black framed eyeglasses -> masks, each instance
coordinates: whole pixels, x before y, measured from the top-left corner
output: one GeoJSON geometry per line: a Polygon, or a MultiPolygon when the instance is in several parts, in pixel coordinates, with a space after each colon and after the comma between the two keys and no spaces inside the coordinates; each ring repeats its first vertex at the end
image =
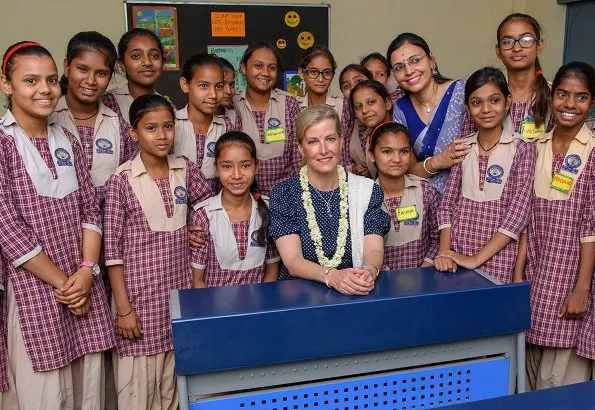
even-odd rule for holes
{"type": "Polygon", "coordinates": [[[505,50],[509,50],[514,48],[515,44],[517,41],[522,48],[529,48],[533,46],[538,40],[538,39],[531,35],[526,35],[516,39],[508,37],[500,40],[499,44],[499,48],[505,50]]]}
{"type": "Polygon", "coordinates": [[[332,80],[335,73],[335,71],[331,69],[321,70],[310,68],[311,69],[307,69],[303,70],[310,79],[315,79],[319,77],[322,73],[323,78],[328,80],[332,80]]]}

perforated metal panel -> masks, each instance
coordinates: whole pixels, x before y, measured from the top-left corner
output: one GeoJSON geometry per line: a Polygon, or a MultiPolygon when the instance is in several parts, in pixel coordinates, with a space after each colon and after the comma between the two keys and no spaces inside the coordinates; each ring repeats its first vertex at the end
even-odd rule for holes
{"type": "Polygon", "coordinates": [[[247,410],[251,409],[276,410],[321,409],[352,410],[377,408],[406,410],[411,409],[427,409],[502,396],[508,394],[510,360],[505,358],[496,358],[409,371],[387,373],[366,377],[346,379],[271,391],[259,391],[254,393],[221,398],[192,403],[189,409],[196,410],[247,410]]]}

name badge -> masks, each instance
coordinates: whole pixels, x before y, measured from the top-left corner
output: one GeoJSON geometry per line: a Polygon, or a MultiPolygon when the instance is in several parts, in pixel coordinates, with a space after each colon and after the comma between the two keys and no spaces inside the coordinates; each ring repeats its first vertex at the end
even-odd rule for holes
{"type": "Polygon", "coordinates": [[[417,210],[415,205],[410,205],[412,206],[397,207],[395,211],[397,220],[400,222],[412,220],[418,218],[418,215],[417,210]]]}
{"type": "Polygon", "coordinates": [[[570,177],[563,175],[559,173],[554,173],[550,187],[557,190],[565,193],[569,192],[571,188],[574,180],[570,177]]]}
{"type": "Polygon", "coordinates": [[[285,141],[286,137],[285,136],[285,130],[282,126],[278,128],[273,128],[265,130],[264,136],[265,142],[266,144],[285,141]]]}
{"type": "Polygon", "coordinates": [[[523,138],[529,139],[533,139],[545,132],[545,122],[538,127],[534,121],[526,120],[521,122],[520,132],[523,138]]]}

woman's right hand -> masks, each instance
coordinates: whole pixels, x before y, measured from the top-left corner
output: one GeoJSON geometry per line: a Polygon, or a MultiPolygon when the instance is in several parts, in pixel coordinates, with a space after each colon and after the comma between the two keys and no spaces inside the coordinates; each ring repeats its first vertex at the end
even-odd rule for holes
{"type": "Polygon", "coordinates": [[[331,269],[327,275],[328,285],[342,294],[351,295],[367,295],[374,287],[374,280],[370,281],[367,273],[361,269],[353,268],[347,268],[345,269],[331,269]]]}
{"type": "Polygon", "coordinates": [[[461,163],[470,151],[471,147],[467,138],[460,138],[453,141],[442,151],[431,158],[431,166],[437,170],[448,169],[457,164],[461,163]]]}
{"type": "Polygon", "coordinates": [[[143,332],[141,323],[134,309],[132,309],[129,314],[123,317],[117,316],[118,332],[120,336],[126,339],[132,340],[139,339],[142,335],[143,332]]]}

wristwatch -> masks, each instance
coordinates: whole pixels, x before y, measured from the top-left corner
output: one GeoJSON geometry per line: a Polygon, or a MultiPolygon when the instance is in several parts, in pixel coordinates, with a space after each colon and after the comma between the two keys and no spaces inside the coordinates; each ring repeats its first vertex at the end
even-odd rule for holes
{"type": "Polygon", "coordinates": [[[89,261],[83,261],[80,263],[80,267],[87,267],[91,268],[93,276],[95,277],[100,276],[101,273],[100,266],[96,263],[89,261]]]}

